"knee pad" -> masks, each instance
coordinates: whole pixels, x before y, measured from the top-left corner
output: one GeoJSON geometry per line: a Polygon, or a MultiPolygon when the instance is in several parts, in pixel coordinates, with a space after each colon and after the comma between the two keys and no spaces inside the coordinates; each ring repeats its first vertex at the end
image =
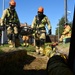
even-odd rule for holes
{"type": "Polygon", "coordinates": [[[12,34],[8,34],[7,36],[9,40],[12,40],[12,34]]]}
{"type": "Polygon", "coordinates": [[[45,39],[40,39],[40,45],[44,45],[45,41],[45,39]]]}

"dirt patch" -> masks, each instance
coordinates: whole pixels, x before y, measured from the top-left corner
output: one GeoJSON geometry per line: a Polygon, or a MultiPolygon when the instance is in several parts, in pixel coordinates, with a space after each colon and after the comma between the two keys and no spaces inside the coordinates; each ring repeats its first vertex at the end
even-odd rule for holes
{"type": "MultiPolygon", "coordinates": [[[[2,55],[1,53],[0,58],[0,65],[1,63],[0,68],[0,75],[6,75],[4,74],[11,75],[43,75],[41,74],[46,75],[47,75],[46,69],[47,67],[47,63],[49,59],[47,56],[45,56],[37,55],[36,52],[25,52],[25,49],[21,48],[17,48],[20,50],[13,49],[15,50],[11,49],[13,50],[7,48],[6,50],[4,49],[3,48],[3,52],[7,53],[2,55]]],[[[69,49],[69,44],[67,47],[67,43],[65,46],[61,44],[61,45],[56,46],[58,52],[68,55],[69,49]]]]}
{"type": "Polygon", "coordinates": [[[42,75],[40,74],[46,75],[46,69],[48,58],[49,57],[37,55],[35,52],[27,52],[27,53],[23,50],[19,50],[21,51],[16,51],[5,53],[2,55],[0,55],[0,75],[6,75],[4,74],[11,75],[42,75]]]}
{"type": "Polygon", "coordinates": [[[32,61],[34,62],[32,62],[28,65],[26,65],[25,64],[24,69],[30,70],[31,69],[37,70],[44,69],[45,71],[47,64],[49,58],[45,56],[37,55],[34,51],[33,55],[32,55],[28,53],[30,55],[36,58],[32,61]]]}
{"type": "Polygon", "coordinates": [[[68,56],[69,53],[70,43],[62,44],[64,43],[61,44],[56,46],[58,52],[61,53],[62,53],[68,56]]]}

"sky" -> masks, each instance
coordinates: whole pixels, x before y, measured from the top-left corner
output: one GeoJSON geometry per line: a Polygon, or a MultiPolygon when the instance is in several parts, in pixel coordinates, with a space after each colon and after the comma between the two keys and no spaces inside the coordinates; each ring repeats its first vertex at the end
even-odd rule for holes
{"type": "MultiPolygon", "coordinates": [[[[37,15],[37,11],[40,6],[42,6],[44,9],[44,13],[48,18],[50,21],[52,28],[52,34],[55,34],[55,30],[57,26],[58,22],[59,24],[59,18],[60,20],[62,16],[64,16],[65,9],[64,8],[64,0],[15,0],[16,4],[16,8],[15,8],[17,12],[20,22],[23,23],[27,22],[30,26],[31,25],[33,20],[34,16],[37,15]]],[[[73,19],[74,7],[75,1],[73,0],[67,0],[67,11],[69,11],[71,12],[68,12],[67,17],[69,20],[70,21],[74,20],[73,19]]],[[[3,0],[0,0],[0,18],[2,16],[3,8],[3,0]]],[[[5,0],[5,5],[4,9],[5,9],[9,7],[9,1],[11,0],[5,0]]]]}

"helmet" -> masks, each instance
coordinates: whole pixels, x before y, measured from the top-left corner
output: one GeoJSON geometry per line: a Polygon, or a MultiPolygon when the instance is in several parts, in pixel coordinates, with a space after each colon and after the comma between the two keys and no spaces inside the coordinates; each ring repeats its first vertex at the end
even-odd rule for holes
{"type": "Polygon", "coordinates": [[[67,23],[67,21],[64,25],[64,26],[69,24],[67,23]]]}
{"type": "Polygon", "coordinates": [[[38,12],[43,12],[44,10],[44,8],[43,7],[39,7],[38,10],[38,12]]]}
{"type": "Polygon", "coordinates": [[[13,0],[12,0],[8,3],[11,4],[9,5],[16,6],[16,2],[13,0]]]}

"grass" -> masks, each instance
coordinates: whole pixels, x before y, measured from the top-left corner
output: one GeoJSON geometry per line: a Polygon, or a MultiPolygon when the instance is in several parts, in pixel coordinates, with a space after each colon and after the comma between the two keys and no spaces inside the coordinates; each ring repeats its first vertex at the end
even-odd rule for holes
{"type": "Polygon", "coordinates": [[[22,44],[20,47],[14,48],[9,48],[9,45],[7,44],[2,45],[4,46],[0,46],[0,54],[6,52],[6,51],[10,51],[21,50],[26,50],[28,52],[34,52],[35,51],[35,47],[31,45],[27,46],[29,47],[24,47],[22,44]]]}
{"type": "Polygon", "coordinates": [[[4,53],[0,48],[0,54],[4,53]]]}
{"type": "Polygon", "coordinates": [[[69,47],[70,47],[70,43],[59,43],[59,46],[64,48],[69,47]]]}
{"type": "MultiPolygon", "coordinates": [[[[25,50],[30,53],[35,52],[35,46],[29,45],[28,47],[24,47],[22,43],[21,46],[16,48],[9,48],[9,45],[7,44],[2,45],[4,46],[0,46],[0,54],[5,53],[3,52],[8,52],[18,50],[25,50]]],[[[49,46],[49,45],[53,43],[45,43],[45,47],[49,46]]]]}

